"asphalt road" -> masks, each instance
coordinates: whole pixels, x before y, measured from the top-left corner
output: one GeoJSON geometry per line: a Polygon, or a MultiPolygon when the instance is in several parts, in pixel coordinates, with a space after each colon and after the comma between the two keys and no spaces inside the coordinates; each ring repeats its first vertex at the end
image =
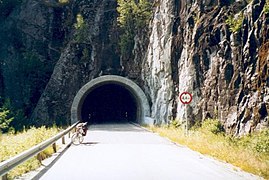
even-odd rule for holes
{"type": "Polygon", "coordinates": [[[112,125],[98,125],[90,127],[83,144],[76,146],[72,145],[40,179],[46,180],[56,180],[60,179],[67,180],[80,180],[84,179],[89,180],[160,180],[207,179],[218,180],[223,179],[227,180],[252,179],[259,179],[258,177],[239,170],[229,164],[223,163],[193,151],[185,147],[176,145],[172,143],[168,140],[131,124],[116,124],[112,125]]]}

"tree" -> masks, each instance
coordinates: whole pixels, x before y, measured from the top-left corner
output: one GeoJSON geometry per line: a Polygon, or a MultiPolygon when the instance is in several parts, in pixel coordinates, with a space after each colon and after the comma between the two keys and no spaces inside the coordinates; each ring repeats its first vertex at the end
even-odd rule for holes
{"type": "Polygon", "coordinates": [[[10,127],[11,126],[9,126],[11,122],[12,122],[14,118],[12,117],[8,117],[10,116],[9,113],[10,111],[5,108],[0,108],[0,131],[3,132],[7,132],[10,127]]]}
{"type": "Polygon", "coordinates": [[[138,2],[134,0],[118,0],[118,5],[117,10],[119,14],[118,19],[118,23],[121,29],[122,33],[119,44],[121,49],[121,54],[124,56],[128,56],[130,55],[133,48],[135,42],[134,41],[135,34],[136,34],[144,29],[146,29],[147,26],[152,13],[152,3],[147,0],[139,0],[138,2]]]}

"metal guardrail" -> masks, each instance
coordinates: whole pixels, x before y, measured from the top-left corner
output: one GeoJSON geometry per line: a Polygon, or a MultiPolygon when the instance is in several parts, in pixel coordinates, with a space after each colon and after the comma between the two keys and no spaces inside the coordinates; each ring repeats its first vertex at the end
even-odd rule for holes
{"type": "Polygon", "coordinates": [[[30,158],[34,156],[45,149],[49,146],[53,144],[59,139],[71,131],[78,123],[79,122],[77,122],[70,127],[63,131],[59,133],[53,137],[47,140],[46,140],[39,144],[34,146],[31,148],[9,159],[0,163],[0,180],[2,176],[2,178],[5,179],[4,176],[11,170],[17,166],[30,158]]]}

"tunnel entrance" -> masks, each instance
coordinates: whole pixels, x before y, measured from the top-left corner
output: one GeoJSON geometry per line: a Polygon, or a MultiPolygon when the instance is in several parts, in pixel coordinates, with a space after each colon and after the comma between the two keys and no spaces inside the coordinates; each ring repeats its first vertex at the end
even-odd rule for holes
{"type": "Polygon", "coordinates": [[[137,116],[136,118],[137,110],[137,104],[132,94],[123,86],[115,84],[106,84],[96,88],[89,93],[85,99],[82,105],[81,114],[82,120],[85,122],[89,122],[89,124],[117,123],[136,122],[137,116]]]}
{"type": "Polygon", "coordinates": [[[148,101],[146,96],[141,88],[135,83],[129,79],[120,76],[112,75],[106,75],[91,80],[91,81],[86,84],[79,90],[74,98],[71,109],[71,120],[70,125],[79,121],[86,121],[90,123],[99,123],[132,122],[136,122],[140,124],[152,124],[152,120],[150,117],[150,109],[148,101]],[[90,113],[90,119],[88,118],[90,113]]]}

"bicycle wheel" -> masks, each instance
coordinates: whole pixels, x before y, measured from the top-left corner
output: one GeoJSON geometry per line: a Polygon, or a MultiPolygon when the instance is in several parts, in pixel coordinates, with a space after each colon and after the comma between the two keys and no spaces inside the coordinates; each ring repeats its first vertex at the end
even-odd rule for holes
{"type": "Polygon", "coordinates": [[[71,140],[74,145],[78,145],[82,143],[83,139],[83,138],[82,134],[75,132],[77,133],[75,133],[72,135],[71,140]]]}

